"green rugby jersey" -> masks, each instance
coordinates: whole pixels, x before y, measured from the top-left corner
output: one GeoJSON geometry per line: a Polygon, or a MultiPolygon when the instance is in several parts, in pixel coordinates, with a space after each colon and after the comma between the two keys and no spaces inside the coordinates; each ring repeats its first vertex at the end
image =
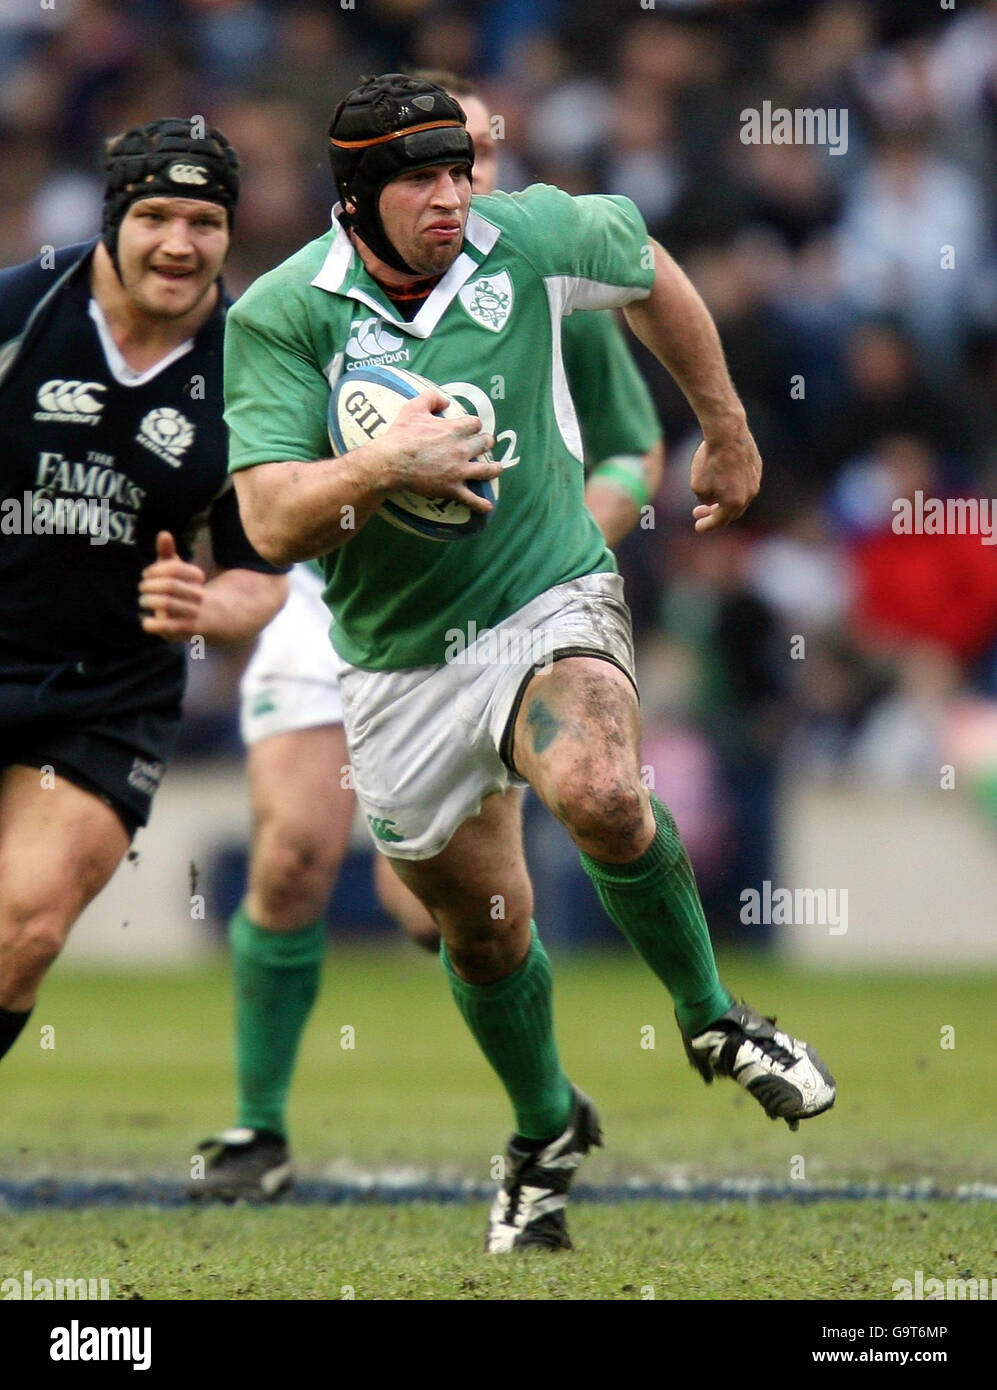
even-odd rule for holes
{"type": "Polygon", "coordinates": [[[384,670],[442,663],[454,629],[492,627],[548,588],[589,572],[615,569],[615,562],[586,506],[579,422],[565,381],[560,319],[574,310],[615,307],[646,297],[653,282],[653,261],[642,216],[626,197],[573,197],[541,184],[514,195],[496,194],[474,198],[461,253],[411,321],[404,321],[366,270],[339,224],[252,285],[229,313],[225,346],[226,419],[230,432],[230,471],[274,461],[328,458],[326,415],[331,388],[343,372],[364,364],[400,365],[437,383],[475,413],[497,440],[494,456],[504,464],[498,505],[480,534],[442,543],[403,532],[376,515],[346,544],[322,559],[328,603],[336,618],[331,637],[339,654],[352,664],[384,670]]]}
{"type": "Polygon", "coordinates": [[[611,310],[576,313],[562,322],[562,347],[565,373],[579,419],[587,473],[600,462],[619,456],[644,456],[661,437],[661,428],[650,394],[611,310]]]}
{"type": "MultiPolygon", "coordinates": [[[[562,353],[569,389],[577,412],[583,444],[586,476],[601,462],[622,456],[643,457],[661,437],[661,428],[651,395],[610,309],[574,313],[562,322],[562,353]]],[[[319,559],[304,562],[307,567],[324,579],[324,569],[319,559]]]]}

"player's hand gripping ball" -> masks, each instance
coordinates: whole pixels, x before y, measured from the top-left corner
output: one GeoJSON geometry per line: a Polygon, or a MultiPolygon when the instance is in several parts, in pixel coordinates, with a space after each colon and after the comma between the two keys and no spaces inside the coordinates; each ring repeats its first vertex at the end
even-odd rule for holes
{"type": "MultiPolygon", "coordinates": [[[[336,384],[329,402],[328,429],[331,446],[337,457],[369,443],[390,427],[405,403],[428,389],[441,390],[436,384],[417,374],[389,366],[370,365],[344,373],[336,384]]],[[[430,498],[407,490],[390,493],[377,513],[390,523],[410,533],[438,541],[447,541],[476,534],[483,529],[492,513],[474,512],[462,502],[446,497],[430,498]]],[[[468,488],[495,505],[499,499],[499,481],[497,477],[490,480],[468,480],[468,488]]],[[[470,414],[459,402],[452,397],[442,416],[451,419],[470,414]]]]}

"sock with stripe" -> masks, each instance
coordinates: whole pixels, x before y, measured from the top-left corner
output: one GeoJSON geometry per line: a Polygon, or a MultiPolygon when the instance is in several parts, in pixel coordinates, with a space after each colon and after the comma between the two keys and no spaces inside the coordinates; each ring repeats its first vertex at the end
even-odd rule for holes
{"type": "Polygon", "coordinates": [[[254,924],[241,906],[229,921],[229,932],[233,953],[236,1018],[236,1056],[239,1099],[239,1125],[267,1131],[286,1137],[286,1103],[300,1041],[317,994],[325,945],[325,931],[322,922],[291,932],[268,931],[254,924]]]}
{"type": "Polygon", "coordinates": [[[582,866],[593,882],[604,909],[671,994],[680,1026],[687,1037],[701,1031],[729,1008],[734,999],[720,982],[708,929],[689,857],[682,843],[670,811],[654,796],[650,797],[657,826],[656,836],[642,857],[628,864],[606,864],[581,853],[582,866]]]}
{"type": "Polygon", "coordinates": [[[531,921],[531,945],[527,957],[512,975],[489,985],[473,985],[461,979],[454,970],[443,944],[439,951],[457,1006],[481,1049],[502,1082],[513,1105],[518,1133],[527,1140],[544,1139],[562,1133],[570,1117],[573,1099],[571,1085],[561,1067],[553,1031],[552,970],[535,925],[531,921]]]}

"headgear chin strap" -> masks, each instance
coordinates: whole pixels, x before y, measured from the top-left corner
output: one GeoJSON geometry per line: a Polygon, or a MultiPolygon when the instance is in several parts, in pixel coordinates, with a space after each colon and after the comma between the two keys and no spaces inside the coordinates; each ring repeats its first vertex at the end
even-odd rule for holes
{"type": "Polygon", "coordinates": [[[440,164],[467,164],[469,173],[474,161],[474,148],[465,128],[466,118],[462,107],[440,87],[419,79],[391,73],[368,79],[346,96],[336,109],[329,126],[330,158],[334,179],[344,207],[348,199],[356,210],[341,214],[343,225],[354,228],[374,254],[393,268],[414,276],[421,272],[408,265],[387,238],[378,210],[381,192],[390,181],[407,172],[440,164]]]}
{"type": "Polygon", "coordinates": [[[231,232],[239,191],[239,159],[223,133],[209,126],[199,138],[192,135],[192,122],[178,118],[163,118],[127,132],[111,143],[104,158],[107,178],[104,200],[102,237],[118,271],[117,245],[119,226],[132,203],[148,197],[179,197],[209,201],[225,207],[231,232]]]}

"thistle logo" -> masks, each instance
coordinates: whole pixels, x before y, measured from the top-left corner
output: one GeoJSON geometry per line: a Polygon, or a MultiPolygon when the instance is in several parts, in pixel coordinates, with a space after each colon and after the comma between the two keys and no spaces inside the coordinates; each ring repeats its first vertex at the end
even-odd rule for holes
{"type": "Polygon", "coordinates": [[[346,362],[347,371],[359,366],[376,365],[385,365],[409,360],[410,352],[404,345],[404,339],[396,334],[378,317],[371,316],[362,320],[354,320],[351,326],[351,333],[345,348],[346,356],[361,360],[354,363],[346,362]]]}
{"type": "Polygon", "coordinates": [[[513,305],[514,293],[512,282],[507,271],[503,270],[495,274],[481,277],[462,288],[459,293],[460,302],[473,320],[493,332],[498,333],[503,329],[509,317],[513,305]]]}
{"type": "Polygon", "coordinates": [[[99,423],[104,401],[96,394],[105,392],[108,388],[100,383],[77,380],[52,379],[39,386],[37,394],[37,403],[40,408],[32,417],[37,421],[51,421],[82,424],[93,426],[99,423]]]}
{"type": "Polygon", "coordinates": [[[182,456],[193,441],[195,428],[179,411],[171,407],[160,407],[149,411],[141,422],[136,440],[173,467],[179,467],[183,461],[182,456]]]}

